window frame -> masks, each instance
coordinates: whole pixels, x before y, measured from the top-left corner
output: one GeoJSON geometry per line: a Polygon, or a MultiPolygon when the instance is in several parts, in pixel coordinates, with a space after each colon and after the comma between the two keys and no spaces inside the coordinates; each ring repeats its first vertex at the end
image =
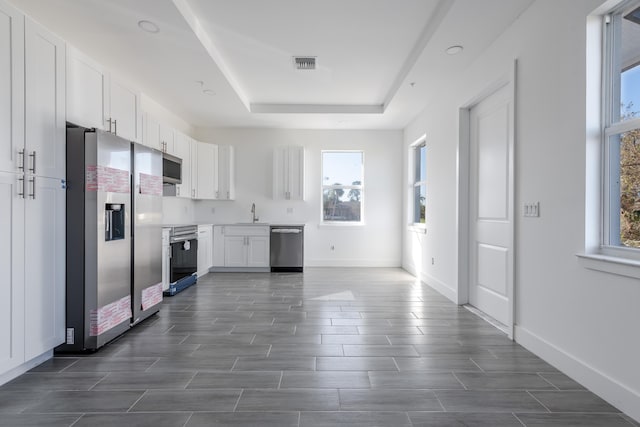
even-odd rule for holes
{"type": "Polygon", "coordinates": [[[321,150],[320,157],[320,171],[321,175],[320,198],[320,225],[351,226],[361,226],[365,224],[365,211],[364,207],[365,193],[365,151],[361,149],[338,150],[334,149],[328,149],[326,150],[321,150]],[[361,185],[351,185],[324,185],[324,170],[325,154],[327,153],[359,153],[362,159],[360,168],[361,176],[361,185]],[[324,215],[324,193],[325,189],[342,189],[346,191],[353,190],[360,190],[360,221],[331,220],[325,220],[324,215]]]}
{"type": "Polygon", "coordinates": [[[612,141],[615,136],[634,130],[640,129],[640,118],[622,120],[620,116],[621,93],[621,79],[618,77],[622,68],[619,57],[621,38],[621,28],[624,13],[630,9],[640,7],[640,1],[634,0],[627,0],[603,15],[602,46],[602,96],[601,103],[602,125],[601,129],[602,187],[602,194],[601,207],[602,214],[599,255],[615,258],[621,258],[633,261],[640,261],[640,248],[622,246],[620,239],[620,214],[615,212],[620,211],[620,148],[612,141]]]}
{"type": "Polygon", "coordinates": [[[418,170],[420,158],[420,147],[425,147],[425,157],[424,161],[426,170],[427,156],[426,152],[427,148],[426,136],[424,136],[409,146],[410,154],[409,156],[411,165],[410,171],[411,175],[410,179],[411,183],[410,193],[411,207],[409,222],[410,227],[421,228],[426,228],[427,223],[426,206],[426,199],[425,202],[425,222],[417,222],[416,219],[417,206],[416,193],[416,188],[425,185],[425,199],[426,197],[427,176],[426,172],[423,182],[418,180],[418,170]]]}

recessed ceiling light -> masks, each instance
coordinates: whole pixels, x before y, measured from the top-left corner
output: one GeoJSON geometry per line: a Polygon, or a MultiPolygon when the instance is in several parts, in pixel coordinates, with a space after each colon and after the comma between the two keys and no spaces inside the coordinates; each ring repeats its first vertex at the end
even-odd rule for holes
{"type": "Polygon", "coordinates": [[[138,23],[139,28],[146,32],[154,34],[159,32],[160,30],[158,26],[158,25],[153,22],[146,20],[139,20],[138,23]]]}
{"type": "Polygon", "coordinates": [[[458,45],[454,45],[447,48],[445,52],[449,55],[455,55],[461,53],[463,50],[463,46],[458,45]]]}
{"type": "Polygon", "coordinates": [[[216,94],[216,92],[210,89],[205,89],[204,88],[203,93],[210,96],[215,96],[216,94]]]}

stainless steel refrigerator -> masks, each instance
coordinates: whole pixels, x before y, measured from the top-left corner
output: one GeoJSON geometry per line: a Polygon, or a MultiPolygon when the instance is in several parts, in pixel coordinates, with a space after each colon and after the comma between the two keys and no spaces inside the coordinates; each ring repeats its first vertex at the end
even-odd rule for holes
{"type": "Polygon", "coordinates": [[[67,254],[66,312],[67,342],[56,348],[58,352],[94,351],[129,329],[132,324],[157,311],[162,298],[161,277],[161,238],[162,202],[161,153],[141,147],[108,132],[70,126],[67,130],[67,254]]]}

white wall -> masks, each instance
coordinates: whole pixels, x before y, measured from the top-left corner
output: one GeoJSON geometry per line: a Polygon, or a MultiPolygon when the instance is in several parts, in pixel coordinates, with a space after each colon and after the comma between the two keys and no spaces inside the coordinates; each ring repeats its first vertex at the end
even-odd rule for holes
{"type": "MultiPolygon", "coordinates": [[[[305,223],[305,266],[368,266],[379,267],[400,266],[401,262],[401,180],[402,131],[347,131],[247,129],[196,129],[196,139],[206,142],[231,145],[235,147],[236,187],[236,201],[194,201],[194,219],[201,223],[224,223],[247,222],[251,220],[250,205],[255,203],[260,222],[279,223],[305,223]],[[364,200],[364,226],[319,226],[321,211],[321,185],[320,150],[343,149],[365,150],[364,200]],[[273,148],[280,145],[301,145],[305,147],[305,201],[276,201],[272,199],[273,148]]],[[[170,214],[179,213],[186,206],[169,201],[170,214]]]]}
{"type": "MultiPolygon", "coordinates": [[[[458,277],[456,170],[460,109],[508,71],[514,59],[518,59],[516,115],[516,340],[529,348],[635,418],[640,420],[640,341],[639,337],[640,311],[637,305],[640,300],[640,284],[638,280],[585,269],[575,256],[585,249],[585,198],[586,182],[586,70],[586,16],[603,2],[599,0],[579,1],[537,0],[488,50],[474,65],[433,83],[429,96],[433,101],[405,130],[405,157],[408,145],[426,132],[428,148],[428,234],[420,236],[405,231],[403,242],[403,265],[456,301],[464,279],[458,277]],[[540,201],[541,217],[523,219],[521,206],[525,201],[540,201]],[[431,266],[431,257],[435,257],[435,265],[431,266]]],[[[404,202],[408,209],[408,174],[405,160],[404,179],[404,202]]]]}

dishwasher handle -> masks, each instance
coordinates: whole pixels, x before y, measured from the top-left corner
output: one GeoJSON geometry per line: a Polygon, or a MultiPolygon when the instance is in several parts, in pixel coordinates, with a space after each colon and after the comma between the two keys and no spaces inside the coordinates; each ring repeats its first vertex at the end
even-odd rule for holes
{"type": "Polygon", "coordinates": [[[274,228],[270,231],[273,233],[288,234],[298,234],[302,233],[302,230],[298,228],[274,228]]]}

